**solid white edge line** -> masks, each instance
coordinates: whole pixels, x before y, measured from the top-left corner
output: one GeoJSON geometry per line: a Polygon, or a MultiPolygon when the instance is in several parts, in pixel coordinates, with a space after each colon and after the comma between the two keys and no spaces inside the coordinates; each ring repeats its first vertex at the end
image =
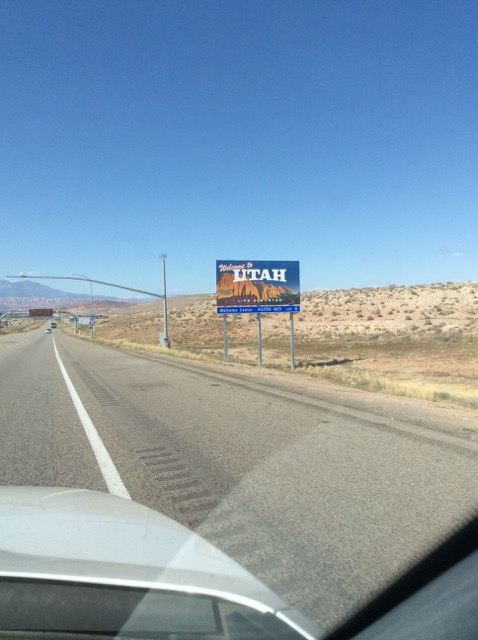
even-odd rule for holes
{"type": "Polygon", "coordinates": [[[120,476],[112,460],[82,402],[63,364],[58,352],[54,339],[53,340],[53,345],[56,358],[60,369],[76,410],[99,466],[109,491],[113,495],[128,499],[132,499],[130,495],[122,481],[120,476]]]}

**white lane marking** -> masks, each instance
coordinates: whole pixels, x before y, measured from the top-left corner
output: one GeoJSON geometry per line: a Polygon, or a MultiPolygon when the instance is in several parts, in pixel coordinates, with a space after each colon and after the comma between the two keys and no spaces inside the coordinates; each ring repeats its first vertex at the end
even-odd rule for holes
{"type": "Polygon", "coordinates": [[[79,417],[98,463],[101,471],[110,493],[123,498],[131,499],[130,495],[122,481],[120,476],[113,462],[82,402],[60,358],[54,339],[53,340],[53,346],[58,364],[79,417]]]}

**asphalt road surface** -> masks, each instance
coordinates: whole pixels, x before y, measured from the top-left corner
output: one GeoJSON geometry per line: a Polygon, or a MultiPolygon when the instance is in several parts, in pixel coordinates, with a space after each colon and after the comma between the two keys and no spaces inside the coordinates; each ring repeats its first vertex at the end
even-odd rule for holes
{"type": "Polygon", "coordinates": [[[167,357],[160,358],[128,353],[79,340],[55,330],[50,336],[43,327],[24,334],[0,336],[0,484],[82,487],[124,495],[158,510],[192,528],[231,555],[292,604],[324,627],[331,627],[448,532],[478,505],[478,438],[411,420],[395,420],[383,411],[339,405],[333,394],[307,393],[264,379],[254,380],[227,366],[209,367],[167,357]],[[86,429],[93,429],[98,439],[91,444],[86,429]]]}

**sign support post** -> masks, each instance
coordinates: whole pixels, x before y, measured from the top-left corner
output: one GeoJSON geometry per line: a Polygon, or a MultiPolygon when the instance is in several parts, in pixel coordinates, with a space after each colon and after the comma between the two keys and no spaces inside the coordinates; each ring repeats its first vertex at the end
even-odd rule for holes
{"type": "Polygon", "coordinates": [[[290,350],[291,366],[291,370],[295,370],[295,359],[294,336],[294,313],[290,312],[290,350]]]}
{"type": "Polygon", "coordinates": [[[224,314],[223,319],[223,323],[224,343],[224,361],[228,363],[228,346],[227,325],[227,316],[228,315],[224,314]]]}
{"type": "Polygon", "coordinates": [[[259,313],[257,314],[257,318],[258,326],[257,324],[258,332],[258,364],[260,368],[262,365],[262,335],[261,318],[261,314],[259,313]]]}

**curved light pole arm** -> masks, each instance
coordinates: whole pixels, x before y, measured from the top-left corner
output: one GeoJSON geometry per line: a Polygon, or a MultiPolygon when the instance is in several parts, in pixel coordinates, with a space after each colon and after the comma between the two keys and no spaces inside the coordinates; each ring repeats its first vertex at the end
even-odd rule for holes
{"type": "Polygon", "coordinates": [[[18,276],[7,275],[6,278],[17,279],[25,278],[32,279],[54,279],[83,281],[100,284],[107,286],[113,287],[159,298],[164,299],[164,294],[160,294],[152,292],[137,289],[107,282],[84,277],[66,276],[39,276],[17,275],[18,276]]]}

